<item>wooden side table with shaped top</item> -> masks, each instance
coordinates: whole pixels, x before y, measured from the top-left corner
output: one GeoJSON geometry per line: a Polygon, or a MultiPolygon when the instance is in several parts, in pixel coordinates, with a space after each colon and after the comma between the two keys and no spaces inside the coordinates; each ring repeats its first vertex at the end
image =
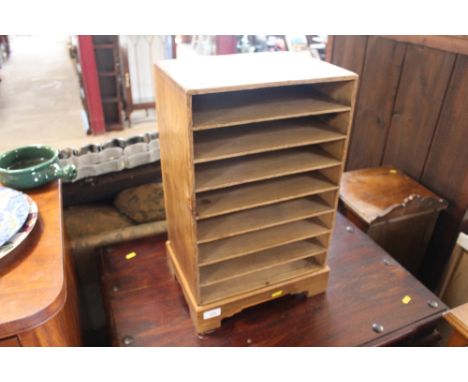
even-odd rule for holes
{"type": "Polygon", "coordinates": [[[63,228],[60,183],[56,182],[26,193],[38,204],[39,217],[33,230],[22,244],[16,249],[11,262],[0,269],[0,346],[81,346],[81,341],[76,284],[71,257],[68,252],[63,228]]]}
{"type": "Polygon", "coordinates": [[[408,270],[416,276],[418,273],[440,212],[447,208],[449,203],[405,174],[400,170],[391,166],[385,166],[376,168],[361,169],[343,173],[340,185],[340,206],[351,221],[357,225],[388,252],[408,270]]]}

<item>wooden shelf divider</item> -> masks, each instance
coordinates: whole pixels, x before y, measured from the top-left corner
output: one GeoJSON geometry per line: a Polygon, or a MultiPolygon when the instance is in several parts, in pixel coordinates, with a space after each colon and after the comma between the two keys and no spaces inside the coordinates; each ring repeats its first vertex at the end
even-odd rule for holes
{"type": "Polygon", "coordinates": [[[307,89],[293,87],[286,87],[282,88],[264,89],[249,91],[194,96],[193,105],[193,130],[196,131],[236,125],[298,117],[349,111],[351,106],[344,105],[325,96],[314,92],[311,88],[307,89]]]}
{"type": "Polygon", "coordinates": [[[228,280],[274,267],[274,266],[322,254],[325,252],[325,248],[320,242],[315,239],[308,239],[262,251],[238,258],[226,261],[221,264],[216,264],[203,267],[200,270],[200,285],[203,287],[228,280]]]}
{"type": "Polygon", "coordinates": [[[339,189],[338,185],[333,183],[319,172],[315,171],[309,173],[287,176],[243,185],[199,194],[197,198],[196,211],[196,218],[199,220],[222,215],[255,207],[268,205],[293,199],[339,189]]]}
{"type": "Polygon", "coordinates": [[[199,245],[199,266],[203,266],[220,262],[278,246],[309,238],[318,236],[329,232],[331,228],[327,227],[316,218],[299,221],[285,224],[248,233],[199,245]]]}
{"type": "Polygon", "coordinates": [[[323,270],[323,267],[315,261],[313,257],[311,258],[303,259],[296,261],[275,266],[264,270],[212,285],[208,286],[202,288],[203,303],[206,304],[244,292],[251,291],[289,279],[315,273],[323,270]]]}
{"type": "Polygon", "coordinates": [[[246,210],[201,221],[198,223],[197,232],[197,236],[199,244],[234,236],[241,234],[309,218],[326,213],[333,212],[333,207],[329,205],[317,195],[312,197],[296,199],[280,203],[246,210]]]}
{"type": "Polygon", "coordinates": [[[340,133],[333,128],[317,120],[305,119],[292,119],[294,120],[275,121],[197,132],[194,137],[195,142],[194,149],[194,164],[264,152],[334,141],[347,138],[345,134],[340,133]]]}
{"type": "Polygon", "coordinates": [[[229,159],[197,165],[195,180],[195,191],[199,192],[213,190],[261,180],[274,178],[286,175],[311,171],[341,165],[341,161],[335,158],[325,151],[317,147],[309,147],[305,148],[287,149],[276,152],[257,154],[246,157],[229,159]]]}

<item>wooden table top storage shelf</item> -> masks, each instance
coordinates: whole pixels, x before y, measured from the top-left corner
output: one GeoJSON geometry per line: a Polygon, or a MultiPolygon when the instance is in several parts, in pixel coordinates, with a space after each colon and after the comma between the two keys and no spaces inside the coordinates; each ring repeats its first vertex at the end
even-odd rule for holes
{"type": "Polygon", "coordinates": [[[167,253],[169,265],[182,287],[197,332],[204,332],[219,327],[222,320],[248,307],[287,294],[304,293],[310,296],[326,291],[328,276],[327,253],[337,205],[339,180],[342,174],[354,104],[357,77],[354,73],[312,58],[307,54],[285,52],[203,57],[188,61],[170,60],[160,62],[156,67],[158,125],[160,134],[161,159],[168,225],[167,253]]]}

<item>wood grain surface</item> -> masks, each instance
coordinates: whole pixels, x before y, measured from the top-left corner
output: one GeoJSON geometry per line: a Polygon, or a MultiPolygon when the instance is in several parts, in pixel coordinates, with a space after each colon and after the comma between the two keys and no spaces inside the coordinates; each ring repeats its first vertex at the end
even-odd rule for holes
{"type": "Polygon", "coordinates": [[[468,207],[468,152],[467,148],[468,136],[467,122],[468,118],[468,109],[466,105],[468,97],[468,56],[458,56],[456,60],[452,75],[433,140],[421,178],[421,182],[449,202],[449,208],[443,213],[436,227],[428,255],[429,265],[426,272],[426,278],[430,280],[437,280],[448,258],[459,233],[460,224],[468,207]]]}
{"type": "Polygon", "coordinates": [[[74,271],[73,261],[68,251],[64,256],[67,293],[67,298],[65,304],[57,314],[41,325],[31,330],[20,333],[18,336],[22,346],[35,347],[39,346],[44,347],[82,346],[82,341],[78,295],[75,272],[74,271]]]}
{"type": "Polygon", "coordinates": [[[468,38],[464,36],[333,36],[329,50],[331,62],[357,72],[360,76],[360,87],[348,158],[347,170],[380,166],[384,163],[397,166],[448,201],[449,207],[439,217],[420,276],[423,281],[432,288],[436,287],[457,237],[464,212],[468,207],[467,193],[468,183],[467,117],[466,105],[468,76],[468,38]],[[363,61],[361,72],[357,69],[363,61]]]}
{"type": "Polygon", "coordinates": [[[197,254],[194,212],[195,198],[194,194],[195,184],[193,169],[193,138],[191,132],[192,123],[191,108],[192,99],[183,92],[179,88],[171,79],[167,77],[156,67],[155,71],[156,87],[156,98],[161,157],[161,166],[163,181],[166,215],[169,236],[172,240],[176,252],[180,257],[179,261],[187,278],[190,287],[197,291],[198,281],[197,254]]]}
{"type": "Polygon", "coordinates": [[[446,52],[468,55],[468,36],[458,35],[445,36],[441,35],[425,35],[427,36],[419,35],[387,35],[381,37],[405,43],[432,48],[446,52]]]}
{"type": "Polygon", "coordinates": [[[419,179],[422,173],[426,158],[437,123],[441,107],[453,67],[455,55],[442,52],[418,46],[410,45],[407,49],[398,91],[394,107],[383,159],[383,163],[395,166],[404,169],[406,173],[415,179],[419,179]],[[410,137],[407,132],[408,126],[412,126],[410,137]]]}
{"type": "Polygon", "coordinates": [[[231,91],[242,89],[253,89],[263,87],[290,85],[301,83],[313,83],[355,79],[356,75],[350,71],[334,66],[330,66],[319,60],[311,59],[310,55],[306,53],[286,52],[262,53],[227,55],[191,58],[189,63],[182,59],[161,61],[157,64],[165,73],[175,79],[178,85],[189,94],[198,94],[231,91]]]}
{"type": "Polygon", "coordinates": [[[199,245],[199,265],[202,266],[250,254],[271,248],[324,234],[331,230],[317,218],[310,219],[293,222],[244,234],[199,245]]]}
{"type": "Polygon", "coordinates": [[[221,215],[232,212],[244,210],[254,207],[266,205],[329,191],[337,190],[338,186],[322,175],[318,170],[310,173],[295,175],[248,184],[204,193],[198,195],[197,202],[197,219],[203,219],[221,215]]]}
{"type": "Polygon", "coordinates": [[[445,313],[444,317],[456,331],[463,335],[466,341],[468,341],[468,303],[459,306],[445,313]]]}
{"type": "Polygon", "coordinates": [[[32,329],[46,321],[60,311],[67,298],[67,288],[65,276],[63,245],[62,216],[59,182],[55,182],[46,186],[27,192],[37,204],[39,211],[39,218],[33,231],[21,246],[16,251],[14,261],[0,270],[0,338],[9,336],[32,329]]]}
{"type": "Polygon", "coordinates": [[[405,207],[405,215],[410,215],[411,212],[416,213],[432,211],[432,209],[441,210],[446,208],[446,203],[441,197],[412,179],[403,172],[392,166],[384,166],[382,167],[356,170],[345,172],[342,177],[340,185],[340,198],[348,208],[358,216],[368,225],[372,223],[377,219],[393,216],[399,207],[405,207]],[[424,203],[424,199],[431,199],[429,203],[424,203]],[[410,198],[414,198],[415,202],[411,203],[410,198]],[[413,211],[409,208],[414,204],[413,211]],[[417,204],[417,200],[423,200],[417,204]]]}
{"type": "Polygon", "coordinates": [[[208,304],[228,298],[243,293],[249,293],[254,294],[256,290],[266,287],[270,287],[274,285],[280,285],[281,282],[318,272],[324,269],[317,261],[313,258],[301,259],[284,263],[279,263],[267,268],[259,270],[227,280],[217,282],[210,285],[201,285],[202,299],[203,304],[208,304]]]}
{"type": "Polygon", "coordinates": [[[274,178],[292,174],[301,173],[340,165],[341,161],[328,153],[320,147],[311,147],[282,150],[278,152],[264,153],[240,158],[236,158],[220,161],[201,164],[197,165],[195,179],[195,188],[196,192],[208,191],[217,189],[261,180],[274,178]]]}
{"type": "Polygon", "coordinates": [[[195,163],[199,163],[257,153],[277,150],[345,139],[346,135],[339,132],[319,120],[309,119],[291,119],[289,120],[268,122],[200,132],[196,133],[194,137],[194,159],[195,163]]]}
{"type": "Polygon", "coordinates": [[[226,261],[221,267],[217,266],[206,266],[201,268],[200,273],[200,282],[202,286],[205,286],[256,272],[265,269],[272,268],[276,265],[282,265],[297,260],[325,253],[325,247],[316,239],[309,239],[293,243],[258,252],[251,256],[245,256],[226,261]]]}
{"type": "Polygon", "coordinates": [[[445,305],[371,240],[338,213],[329,255],[330,274],[329,285],[326,293],[307,299],[300,295],[286,296],[251,308],[224,320],[220,329],[208,335],[196,335],[189,314],[188,309],[178,283],[171,276],[167,268],[164,247],[164,239],[152,238],[115,246],[102,256],[104,275],[103,282],[104,294],[108,296],[114,345],[124,346],[124,338],[127,346],[346,346],[389,345],[437,322],[446,309],[445,305]],[[382,333],[377,333],[372,330],[373,323],[381,324],[384,329],[382,333]],[[125,254],[136,250],[137,256],[130,261],[125,260],[125,254]],[[429,299],[438,302],[437,308],[431,308],[428,304],[429,299]],[[407,294],[412,300],[406,304],[401,301],[407,294]],[[119,286],[118,290],[112,289],[115,284],[119,286]]]}
{"type": "MultiPolygon", "coordinates": [[[[198,268],[216,263],[222,268],[223,261],[330,232],[333,220],[333,212],[326,218],[317,215],[309,220],[298,221],[297,209],[277,222],[273,222],[271,209],[261,210],[267,214],[251,215],[253,225],[243,226],[232,220],[217,232],[199,239],[196,235],[199,222],[203,219],[298,198],[297,183],[290,175],[317,171],[337,187],[342,170],[356,90],[357,76],[351,72],[312,58],[307,54],[267,54],[206,57],[195,61],[164,61],[156,64],[157,99],[161,147],[161,158],[169,229],[167,246],[171,265],[189,303],[191,314],[198,332],[217,327],[221,318],[271,298],[270,289],[280,284],[290,292],[306,292],[310,295],[323,292],[328,279],[328,269],[324,263],[320,272],[312,276],[308,260],[303,258],[277,265],[275,273],[265,269],[255,271],[262,281],[255,281],[255,276],[247,275],[236,281],[227,280],[214,285],[200,286],[198,268]],[[199,320],[212,301],[217,300],[226,296],[220,317],[209,322],[199,320]],[[280,177],[289,194],[280,194],[275,188],[281,182],[261,182],[280,177]],[[290,118],[315,116],[314,124],[299,124],[290,118]],[[238,289],[243,285],[255,289],[252,293],[247,289],[238,289]],[[253,182],[252,188],[242,186],[253,182]],[[228,69],[229,76],[220,74],[228,69]]],[[[336,208],[337,192],[325,197],[332,211],[336,208]]],[[[319,182],[312,182],[313,188],[305,190],[310,196],[318,191],[319,182]]],[[[209,222],[202,222],[202,226],[209,226],[209,222]]]]}
{"type": "Polygon", "coordinates": [[[327,50],[330,49],[332,58],[334,64],[356,73],[360,76],[362,75],[368,40],[368,36],[337,36],[333,40],[333,42],[327,46],[327,50]]]}
{"type": "Polygon", "coordinates": [[[346,169],[351,170],[364,167],[374,167],[380,165],[391,119],[395,97],[397,93],[401,68],[406,47],[400,45],[396,42],[375,37],[369,37],[363,71],[360,80],[360,86],[358,97],[349,149],[349,154],[346,169]]]}
{"type": "Polygon", "coordinates": [[[284,202],[269,206],[260,207],[209,219],[198,222],[197,229],[197,236],[199,244],[250,232],[312,217],[329,212],[333,212],[334,207],[328,204],[318,196],[313,197],[302,198],[284,202]]]}
{"type": "Polygon", "coordinates": [[[236,125],[298,117],[349,111],[350,107],[346,104],[341,103],[319,93],[313,88],[301,86],[270,89],[263,89],[222,94],[213,94],[197,96],[193,100],[193,130],[198,131],[236,125]]]}

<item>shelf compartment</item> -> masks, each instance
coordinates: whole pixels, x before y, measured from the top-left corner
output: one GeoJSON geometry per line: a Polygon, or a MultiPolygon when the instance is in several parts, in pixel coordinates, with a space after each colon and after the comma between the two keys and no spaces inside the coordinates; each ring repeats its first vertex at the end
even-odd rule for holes
{"type": "MultiPolygon", "coordinates": [[[[246,210],[222,216],[200,221],[197,225],[197,239],[199,244],[235,236],[241,234],[309,218],[333,211],[333,207],[324,200],[319,195],[296,199],[271,205],[246,210]]],[[[336,195],[337,192],[331,192],[336,195]]]]}
{"type": "Polygon", "coordinates": [[[271,268],[275,266],[314,256],[321,257],[317,259],[318,263],[322,264],[326,253],[325,247],[316,239],[308,239],[274,248],[220,263],[207,266],[200,269],[200,284],[202,287],[207,286],[253,273],[271,268]]]}
{"type": "Polygon", "coordinates": [[[249,292],[294,278],[303,276],[323,270],[325,267],[319,264],[315,258],[311,257],[279,265],[257,272],[208,286],[201,287],[201,299],[203,304],[205,304],[238,294],[245,292],[249,292]]]}
{"type": "Polygon", "coordinates": [[[203,266],[221,262],[230,259],[239,257],[271,248],[328,233],[330,230],[322,221],[316,218],[289,223],[244,234],[199,245],[199,266],[203,266]]]}
{"type": "Polygon", "coordinates": [[[203,130],[235,125],[274,120],[331,113],[349,111],[351,106],[344,104],[316,91],[313,85],[302,85],[298,86],[288,86],[276,88],[260,89],[228,92],[219,94],[193,95],[193,130],[203,130]]]}
{"type": "Polygon", "coordinates": [[[263,206],[329,191],[338,190],[338,185],[322,175],[320,171],[315,171],[309,173],[282,177],[225,189],[207,192],[197,195],[196,216],[198,220],[209,218],[256,207],[263,206]]]}
{"type": "Polygon", "coordinates": [[[341,161],[320,147],[311,146],[309,147],[283,150],[276,152],[257,154],[246,157],[236,158],[201,164],[197,165],[195,177],[196,192],[208,191],[266,179],[274,178],[286,175],[299,173],[341,165],[341,161]]]}
{"type": "Polygon", "coordinates": [[[199,163],[246,155],[308,145],[345,139],[346,135],[339,132],[322,122],[311,118],[300,118],[287,120],[266,122],[197,132],[194,137],[194,162],[199,163]]]}

